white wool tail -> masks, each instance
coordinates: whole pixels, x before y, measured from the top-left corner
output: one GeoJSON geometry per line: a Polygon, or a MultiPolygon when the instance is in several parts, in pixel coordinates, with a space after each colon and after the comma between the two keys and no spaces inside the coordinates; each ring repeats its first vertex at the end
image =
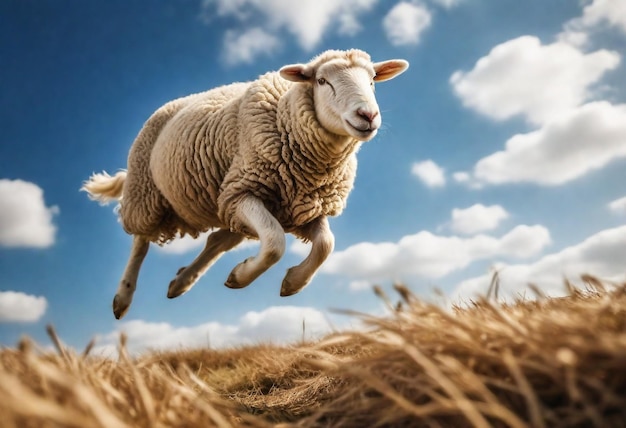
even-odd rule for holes
{"type": "Polygon", "coordinates": [[[85,191],[88,193],[90,199],[98,201],[102,204],[106,204],[112,201],[120,200],[122,196],[123,187],[127,174],[126,170],[121,170],[111,177],[107,172],[98,173],[94,173],[83,185],[80,190],[85,191]]]}

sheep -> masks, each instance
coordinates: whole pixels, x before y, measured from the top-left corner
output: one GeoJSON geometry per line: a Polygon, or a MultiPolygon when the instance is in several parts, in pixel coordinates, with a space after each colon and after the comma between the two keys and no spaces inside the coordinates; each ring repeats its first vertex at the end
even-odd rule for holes
{"type": "Polygon", "coordinates": [[[147,120],[130,149],[127,168],[110,177],[107,173],[93,174],[82,186],[90,198],[105,203],[118,199],[119,218],[124,230],[133,236],[131,253],[113,301],[113,313],[118,320],[125,315],[131,304],[140,268],[152,241],[160,245],[187,233],[194,237],[211,229],[204,248],[191,264],[180,269],[169,285],[167,296],[172,299],[187,292],[221,255],[248,238],[260,240],[258,253],[235,266],[224,284],[232,289],[246,287],[281,258],[285,250],[285,232],[312,244],[309,255],[298,265],[288,269],[281,285],[280,296],[294,295],[305,287],[334,248],[334,239],[327,217],[341,214],[354,183],[357,163],[356,154],[361,144],[372,139],[381,125],[381,115],[374,95],[374,83],[391,79],[408,69],[408,61],[397,59],[373,63],[366,52],[353,49],[326,51],[305,64],[286,65],[277,72],[268,72],[252,82],[231,84],[171,101],[160,108],[147,120]]]}

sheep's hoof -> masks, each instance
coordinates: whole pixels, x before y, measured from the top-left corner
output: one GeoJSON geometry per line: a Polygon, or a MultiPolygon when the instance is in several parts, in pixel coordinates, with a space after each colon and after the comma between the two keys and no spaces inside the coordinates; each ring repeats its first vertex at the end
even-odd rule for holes
{"type": "Polygon", "coordinates": [[[116,319],[120,319],[125,316],[130,306],[130,301],[126,302],[123,299],[119,294],[116,294],[113,300],[113,312],[116,319]]]}
{"type": "Polygon", "coordinates": [[[224,285],[229,288],[234,289],[240,289],[248,286],[253,281],[254,277],[250,280],[246,282],[240,281],[237,277],[237,272],[244,268],[245,270],[244,266],[254,258],[250,257],[245,260],[239,264],[232,270],[227,279],[224,285]]]}
{"type": "Polygon", "coordinates": [[[167,297],[171,299],[175,298],[180,296],[189,290],[193,286],[194,282],[189,283],[189,281],[185,281],[181,275],[185,268],[185,267],[178,269],[177,276],[169,283],[167,297]]]}
{"type": "Polygon", "coordinates": [[[236,280],[236,276],[234,272],[231,272],[226,281],[224,284],[227,287],[233,289],[240,289],[246,287],[248,284],[241,285],[237,279],[236,280]]]}
{"type": "Polygon", "coordinates": [[[297,267],[293,267],[288,269],[286,274],[282,282],[280,294],[281,297],[285,297],[293,295],[299,292],[309,283],[311,278],[306,278],[302,282],[302,275],[298,273],[297,267]]]}
{"type": "Polygon", "coordinates": [[[304,286],[295,286],[291,284],[288,280],[284,279],[281,286],[280,295],[281,297],[285,297],[293,295],[298,293],[303,287],[304,286]]]}
{"type": "Polygon", "coordinates": [[[170,282],[168,289],[167,298],[172,299],[178,297],[186,292],[187,290],[186,288],[181,286],[182,285],[175,280],[177,279],[175,279],[170,282]]]}
{"type": "Polygon", "coordinates": [[[234,270],[233,270],[224,284],[227,287],[233,289],[241,289],[247,287],[252,282],[243,283],[239,281],[236,277],[234,270]]]}

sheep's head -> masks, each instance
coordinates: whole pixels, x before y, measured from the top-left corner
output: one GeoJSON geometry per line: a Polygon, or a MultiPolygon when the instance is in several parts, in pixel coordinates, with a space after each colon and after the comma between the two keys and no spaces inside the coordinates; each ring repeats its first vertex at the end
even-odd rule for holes
{"type": "Polygon", "coordinates": [[[306,83],[312,85],[315,108],[317,117],[322,126],[335,134],[353,137],[361,141],[368,141],[374,137],[381,125],[381,116],[374,93],[374,83],[389,80],[404,72],[408,67],[408,61],[398,59],[372,63],[368,54],[358,49],[348,51],[327,51],[306,64],[298,64],[288,65],[280,69],[280,75],[289,81],[306,83]]]}

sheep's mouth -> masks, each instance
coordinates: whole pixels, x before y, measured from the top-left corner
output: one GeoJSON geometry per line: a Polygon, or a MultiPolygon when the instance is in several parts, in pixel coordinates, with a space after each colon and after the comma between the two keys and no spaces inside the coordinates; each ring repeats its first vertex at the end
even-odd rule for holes
{"type": "Polygon", "coordinates": [[[378,128],[372,128],[370,123],[369,125],[369,123],[364,126],[366,127],[358,127],[354,125],[348,120],[345,121],[350,128],[355,131],[355,132],[359,137],[366,138],[373,136],[376,132],[378,128]]]}

